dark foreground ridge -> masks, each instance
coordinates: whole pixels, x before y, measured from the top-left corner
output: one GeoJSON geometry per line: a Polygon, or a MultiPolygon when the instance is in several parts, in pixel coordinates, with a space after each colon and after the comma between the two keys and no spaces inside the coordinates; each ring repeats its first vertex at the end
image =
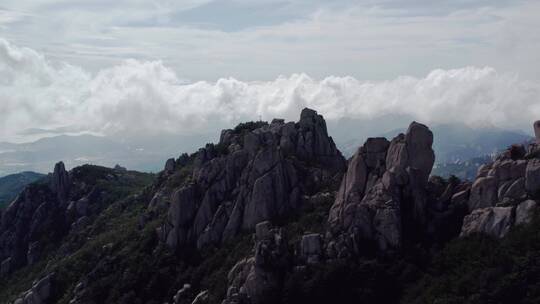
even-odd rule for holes
{"type": "Polygon", "coordinates": [[[536,214],[540,195],[540,122],[534,125],[538,142],[510,147],[492,163],[481,167],[473,184],[454,178],[445,179],[430,175],[435,158],[432,148],[433,135],[427,126],[413,121],[406,132],[391,139],[369,138],[347,163],[328,134],[323,117],[311,109],[304,109],[298,122],[250,122],[222,132],[219,143],[207,145],[195,153],[168,160],[163,171],[156,175],[86,165],[67,172],[60,162],[46,179],[29,185],[2,213],[0,228],[0,303],[220,303],[224,304],[305,303],[537,303],[540,299],[540,248],[539,221],[536,214]]]}

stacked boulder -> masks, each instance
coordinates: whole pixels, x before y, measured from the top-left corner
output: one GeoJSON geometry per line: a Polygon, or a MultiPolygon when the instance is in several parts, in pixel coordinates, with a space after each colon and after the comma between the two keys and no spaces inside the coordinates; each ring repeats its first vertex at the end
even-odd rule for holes
{"type": "Polygon", "coordinates": [[[229,304],[250,303],[254,304],[263,303],[272,303],[272,299],[277,296],[281,282],[281,278],[287,268],[288,260],[287,242],[281,229],[276,228],[272,228],[270,222],[265,221],[256,225],[254,256],[246,258],[238,262],[230,271],[228,275],[228,287],[226,299],[221,304],[229,304]]]}
{"type": "MultiPolygon", "coordinates": [[[[200,248],[209,244],[218,244],[236,235],[243,230],[252,230],[259,222],[293,214],[299,210],[302,196],[311,194],[325,185],[339,179],[346,166],[345,160],[328,135],[325,120],[313,110],[303,109],[299,122],[285,122],[280,119],[275,119],[269,124],[260,122],[249,125],[241,125],[235,129],[222,131],[219,144],[215,145],[209,144],[195,153],[191,173],[191,183],[183,184],[171,193],[167,221],[158,231],[161,240],[173,248],[190,243],[196,244],[200,248]]],[[[166,170],[174,170],[176,166],[168,160],[166,170]]]]}
{"type": "Polygon", "coordinates": [[[435,158],[432,148],[433,133],[424,125],[413,121],[405,134],[400,134],[390,142],[384,138],[370,138],[358,150],[349,162],[348,169],[343,179],[334,203],[330,211],[328,220],[330,228],[328,238],[328,254],[330,258],[344,257],[352,253],[357,253],[361,251],[359,242],[366,240],[374,242],[379,250],[385,251],[399,248],[402,242],[404,226],[414,222],[423,225],[427,220],[426,208],[428,180],[435,158]]]}
{"type": "Polygon", "coordinates": [[[534,125],[534,129],[536,136],[536,141],[525,146],[521,145],[513,145],[498,156],[493,163],[487,164],[479,168],[476,179],[472,185],[468,202],[469,215],[465,217],[462,229],[461,236],[465,236],[477,233],[489,234],[494,237],[502,237],[507,234],[512,226],[529,222],[540,198],[540,122],[536,121],[534,125]]]}
{"type": "Polygon", "coordinates": [[[255,255],[241,260],[228,273],[229,288],[223,304],[250,303],[260,303],[280,292],[279,287],[284,277],[298,271],[303,271],[316,264],[337,262],[336,260],[351,259],[369,252],[374,244],[378,254],[397,252],[405,242],[416,245],[424,243],[429,248],[435,248],[456,237],[480,232],[502,238],[512,226],[530,222],[537,207],[537,201],[540,188],[538,176],[539,144],[533,143],[526,148],[519,145],[512,146],[498,157],[494,163],[485,165],[479,169],[478,177],[473,183],[452,177],[447,179],[430,175],[434,160],[434,154],[432,149],[433,135],[426,126],[413,121],[405,134],[400,134],[391,141],[381,138],[370,138],[361,146],[350,160],[329,214],[327,232],[325,236],[315,233],[305,233],[295,247],[294,256],[289,256],[283,243],[284,237],[280,230],[271,228],[269,221],[256,225],[255,255]]]}

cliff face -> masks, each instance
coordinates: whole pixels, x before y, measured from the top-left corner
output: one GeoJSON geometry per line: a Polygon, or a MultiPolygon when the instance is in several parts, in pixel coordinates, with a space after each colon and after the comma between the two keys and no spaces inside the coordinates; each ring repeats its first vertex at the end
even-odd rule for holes
{"type": "MultiPolygon", "coordinates": [[[[527,224],[533,219],[539,199],[540,145],[534,142],[527,146],[515,145],[505,151],[492,163],[481,168],[473,184],[453,179],[447,181],[429,176],[435,159],[432,147],[433,135],[426,126],[413,121],[405,134],[400,134],[390,141],[384,138],[370,138],[357,151],[350,160],[328,217],[328,224],[325,235],[306,233],[293,253],[279,248],[280,232],[275,230],[266,239],[257,233],[255,238],[254,257],[242,260],[234,266],[228,276],[230,289],[224,303],[267,303],[269,295],[279,298],[284,296],[283,284],[291,277],[299,276],[305,278],[314,275],[309,269],[312,265],[328,265],[353,264],[375,251],[377,256],[391,256],[395,259],[409,251],[411,246],[421,246],[434,249],[454,238],[482,234],[498,238],[504,237],[513,226],[527,224]],[[294,256],[286,272],[280,262],[287,254],[294,256]],[[262,258],[266,255],[260,248],[276,251],[268,258],[262,258]],[[256,263],[261,259],[265,263],[256,263]]],[[[261,223],[261,230],[269,231],[267,223],[261,223]]],[[[318,303],[322,299],[311,299],[318,303]]]]}
{"type": "Polygon", "coordinates": [[[351,160],[350,165],[338,192],[336,200],[330,211],[329,223],[334,234],[344,233],[338,237],[343,244],[333,243],[332,247],[332,255],[344,255],[348,251],[359,251],[355,244],[364,239],[375,241],[379,249],[386,250],[400,247],[403,236],[403,225],[407,225],[410,220],[422,226],[427,220],[427,194],[428,178],[434,162],[434,153],[431,147],[433,140],[433,134],[426,126],[413,122],[409,127],[406,134],[400,134],[390,142],[383,138],[370,138],[355,154],[351,160]],[[348,238],[353,241],[352,247],[347,242],[348,238]]]}
{"type": "MultiPolygon", "coordinates": [[[[167,219],[160,231],[160,238],[172,248],[195,242],[199,248],[209,244],[218,244],[235,236],[241,231],[248,231],[253,229],[257,223],[267,220],[289,217],[300,210],[303,196],[312,194],[340,179],[347,164],[332,140],[328,135],[324,119],[313,110],[304,109],[298,122],[286,122],[276,119],[270,124],[260,124],[250,129],[241,126],[235,130],[224,130],[217,145],[208,145],[192,156],[194,165],[189,170],[190,182],[172,191],[167,219]]],[[[166,172],[173,172],[175,167],[182,167],[182,160],[169,160],[166,165],[166,172]]],[[[167,198],[166,189],[160,189],[153,205],[162,205],[158,201],[160,196],[167,198]]]]}
{"type": "Polygon", "coordinates": [[[432,147],[433,135],[427,126],[413,121],[405,133],[392,138],[369,138],[347,162],[327,132],[325,120],[313,110],[303,109],[298,122],[273,121],[246,123],[222,132],[219,143],[207,145],[195,153],[166,161],[164,170],[155,176],[129,171],[119,167],[112,169],[86,165],[68,172],[60,162],[44,182],[30,185],[4,211],[0,224],[0,295],[20,303],[212,303],[233,304],[354,302],[360,298],[370,302],[399,302],[404,296],[404,286],[414,285],[429,269],[431,260],[449,244],[485,235],[489,238],[505,238],[518,225],[524,226],[534,220],[540,193],[540,142],[510,147],[490,164],[480,168],[474,182],[430,176],[435,157],[432,147]]]}
{"type": "Polygon", "coordinates": [[[117,196],[110,191],[111,187],[124,183],[132,183],[135,188],[140,182],[135,177],[146,175],[92,166],[85,166],[77,168],[70,172],[66,171],[63,162],[55,164],[54,172],[44,179],[27,187],[6,209],[2,214],[0,225],[0,245],[1,275],[6,277],[19,268],[26,265],[31,265],[41,260],[47,252],[56,246],[65,245],[61,242],[71,233],[75,234],[90,224],[95,218],[117,196]],[[108,183],[107,187],[102,182],[108,183]]]}

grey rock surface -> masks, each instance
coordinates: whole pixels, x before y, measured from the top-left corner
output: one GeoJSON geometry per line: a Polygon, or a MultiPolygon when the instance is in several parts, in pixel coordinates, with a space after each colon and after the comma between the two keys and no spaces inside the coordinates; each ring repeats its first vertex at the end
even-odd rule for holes
{"type": "Polygon", "coordinates": [[[322,184],[334,183],[345,170],[346,162],[327,133],[326,124],[322,116],[309,109],[303,109],[298,123],[275,120],[270,124],[260,122],[252,127],[241,125],[236,129],[222,131],[219,144],[215,145],[210,144],[198,151],[195,156],[195,163],[192,170],[192,191],[174,191],[169,209],[168,221],[159,230],[160,239],[174,249],[184,244],[195,244],[199,248],[213,244],[219,244],[237,235],[241,231],[252,231],[257,223],[275,218],[292,214],[299,210],[302,196],[311,193],[322,184]]]}
{"type": "Polygon", "coordinates": [[[514,216],[512,207],[488,207],[473,210],[471,214],[467,215],[464,219],[462,230],[460,236],[464,237],[476,233],[481,233],[493,236],[493,237],[500,238],[504,237],[509,231],[513,224],[514,216]]]}
{"type": "Polygon", "coordinates": [[[515,225],[520,225],[529,223],[532,220],[534,213],[537,209],[538,204],[536,201],[532,200],[526,200],[518,205],[515,212],[515,225]]]}
{"type": "MultiPolygon", "coordinates": [[[[400,248],[402,239],[402,223],[405,218],[411,218],[421,223],[425,223],[426,219],[427,187],[429,175],[434,162],[434,154],[431,146],[433,142],[433,133],[424,125],[414,122],[409,127],[406,134],[400,134],[390,142],[383,138],[370,138],[355,154],[349,163],[348,169],[344,176],[335,201],[330,211],[328,222],[331,228],[332,238],[339,238],[338,234],[346,234],[340,238],[352,238],[356,242],[362,240],[374,240],[379,249],[384,251],[400,248]]],[[[358,253],[356,246],[345,245],[350,251],[358,253]]],[[[332,242],[334,247],[341,242],[332,242]]],[[[342,248],[333,251],[343,251],[342,248]]]]}

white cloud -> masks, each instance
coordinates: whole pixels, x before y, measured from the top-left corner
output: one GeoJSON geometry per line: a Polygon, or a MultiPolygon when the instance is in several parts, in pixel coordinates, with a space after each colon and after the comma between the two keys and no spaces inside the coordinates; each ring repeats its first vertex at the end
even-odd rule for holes
{"type": "MultiPolygon", "coordinates": [[[[529,131],[532,121],[540,118],[540,83],[520,79],[517,75],[501,73],[490,67],[470,67],[448,70],[435,70],[421,78],[406,76],[386,81],[361,81],[352,77],[331,76],[318,80],[303,74],[294,74],[288,77],[280,77],[272,81],[246,82],[228,78],[212,82],[184,83],[173,70],[158,61],[125,60],[122,64],[104,69],[93,75],[81,68],[63,63],[53,63],[34,50],[18,47],[0,39],[0,140],[12,140],[24,130],[35,128],[63,128],[74,131],[87,131],[105,134],[124,133],[137,134],[166,131],[184,134],[214,132],[242,121],[280,117],[295,121],[303,107],[314,108],[331,120],[347,117],[351,118],[370,119],[386,115],[405,115],[426,123],[463,123],[469,125],[491,125],[506,128],[517,128],[529,131]]],[[[381,131],[387,130],[390,126],[381,126],[381,131]]]]}
{"type": "Polygon", "coordinates": [[[230,76],[244,80],[260,79],[271,80],[282,74],[290,74],[301,71],[318,78],[333,74],[351,75],[359,79],[388,79],[403,75],[421,76],[436,68],[450,68],[469,65],[494,67],[501,72],[519,73],[522,78],[540,80],[539,66],[536,54],[540,53],[540,33],[539,2],[535,0],[513,1],[502,0],[490,1],[365,0],[361,1],[282,0],[249,1],[245,0],[217,1],[200,0],[180,1],[93,1],[89,0],[55,1],[4,0],[1,5],[12,14],[26,14],[19,21],[0,26],[0,35],[18,44],[30,46],[52,57],[95,72],[119,63],[126,58],[151,61],[158,59],[184,77],[194,80],[214,80],[230,76]]]}

